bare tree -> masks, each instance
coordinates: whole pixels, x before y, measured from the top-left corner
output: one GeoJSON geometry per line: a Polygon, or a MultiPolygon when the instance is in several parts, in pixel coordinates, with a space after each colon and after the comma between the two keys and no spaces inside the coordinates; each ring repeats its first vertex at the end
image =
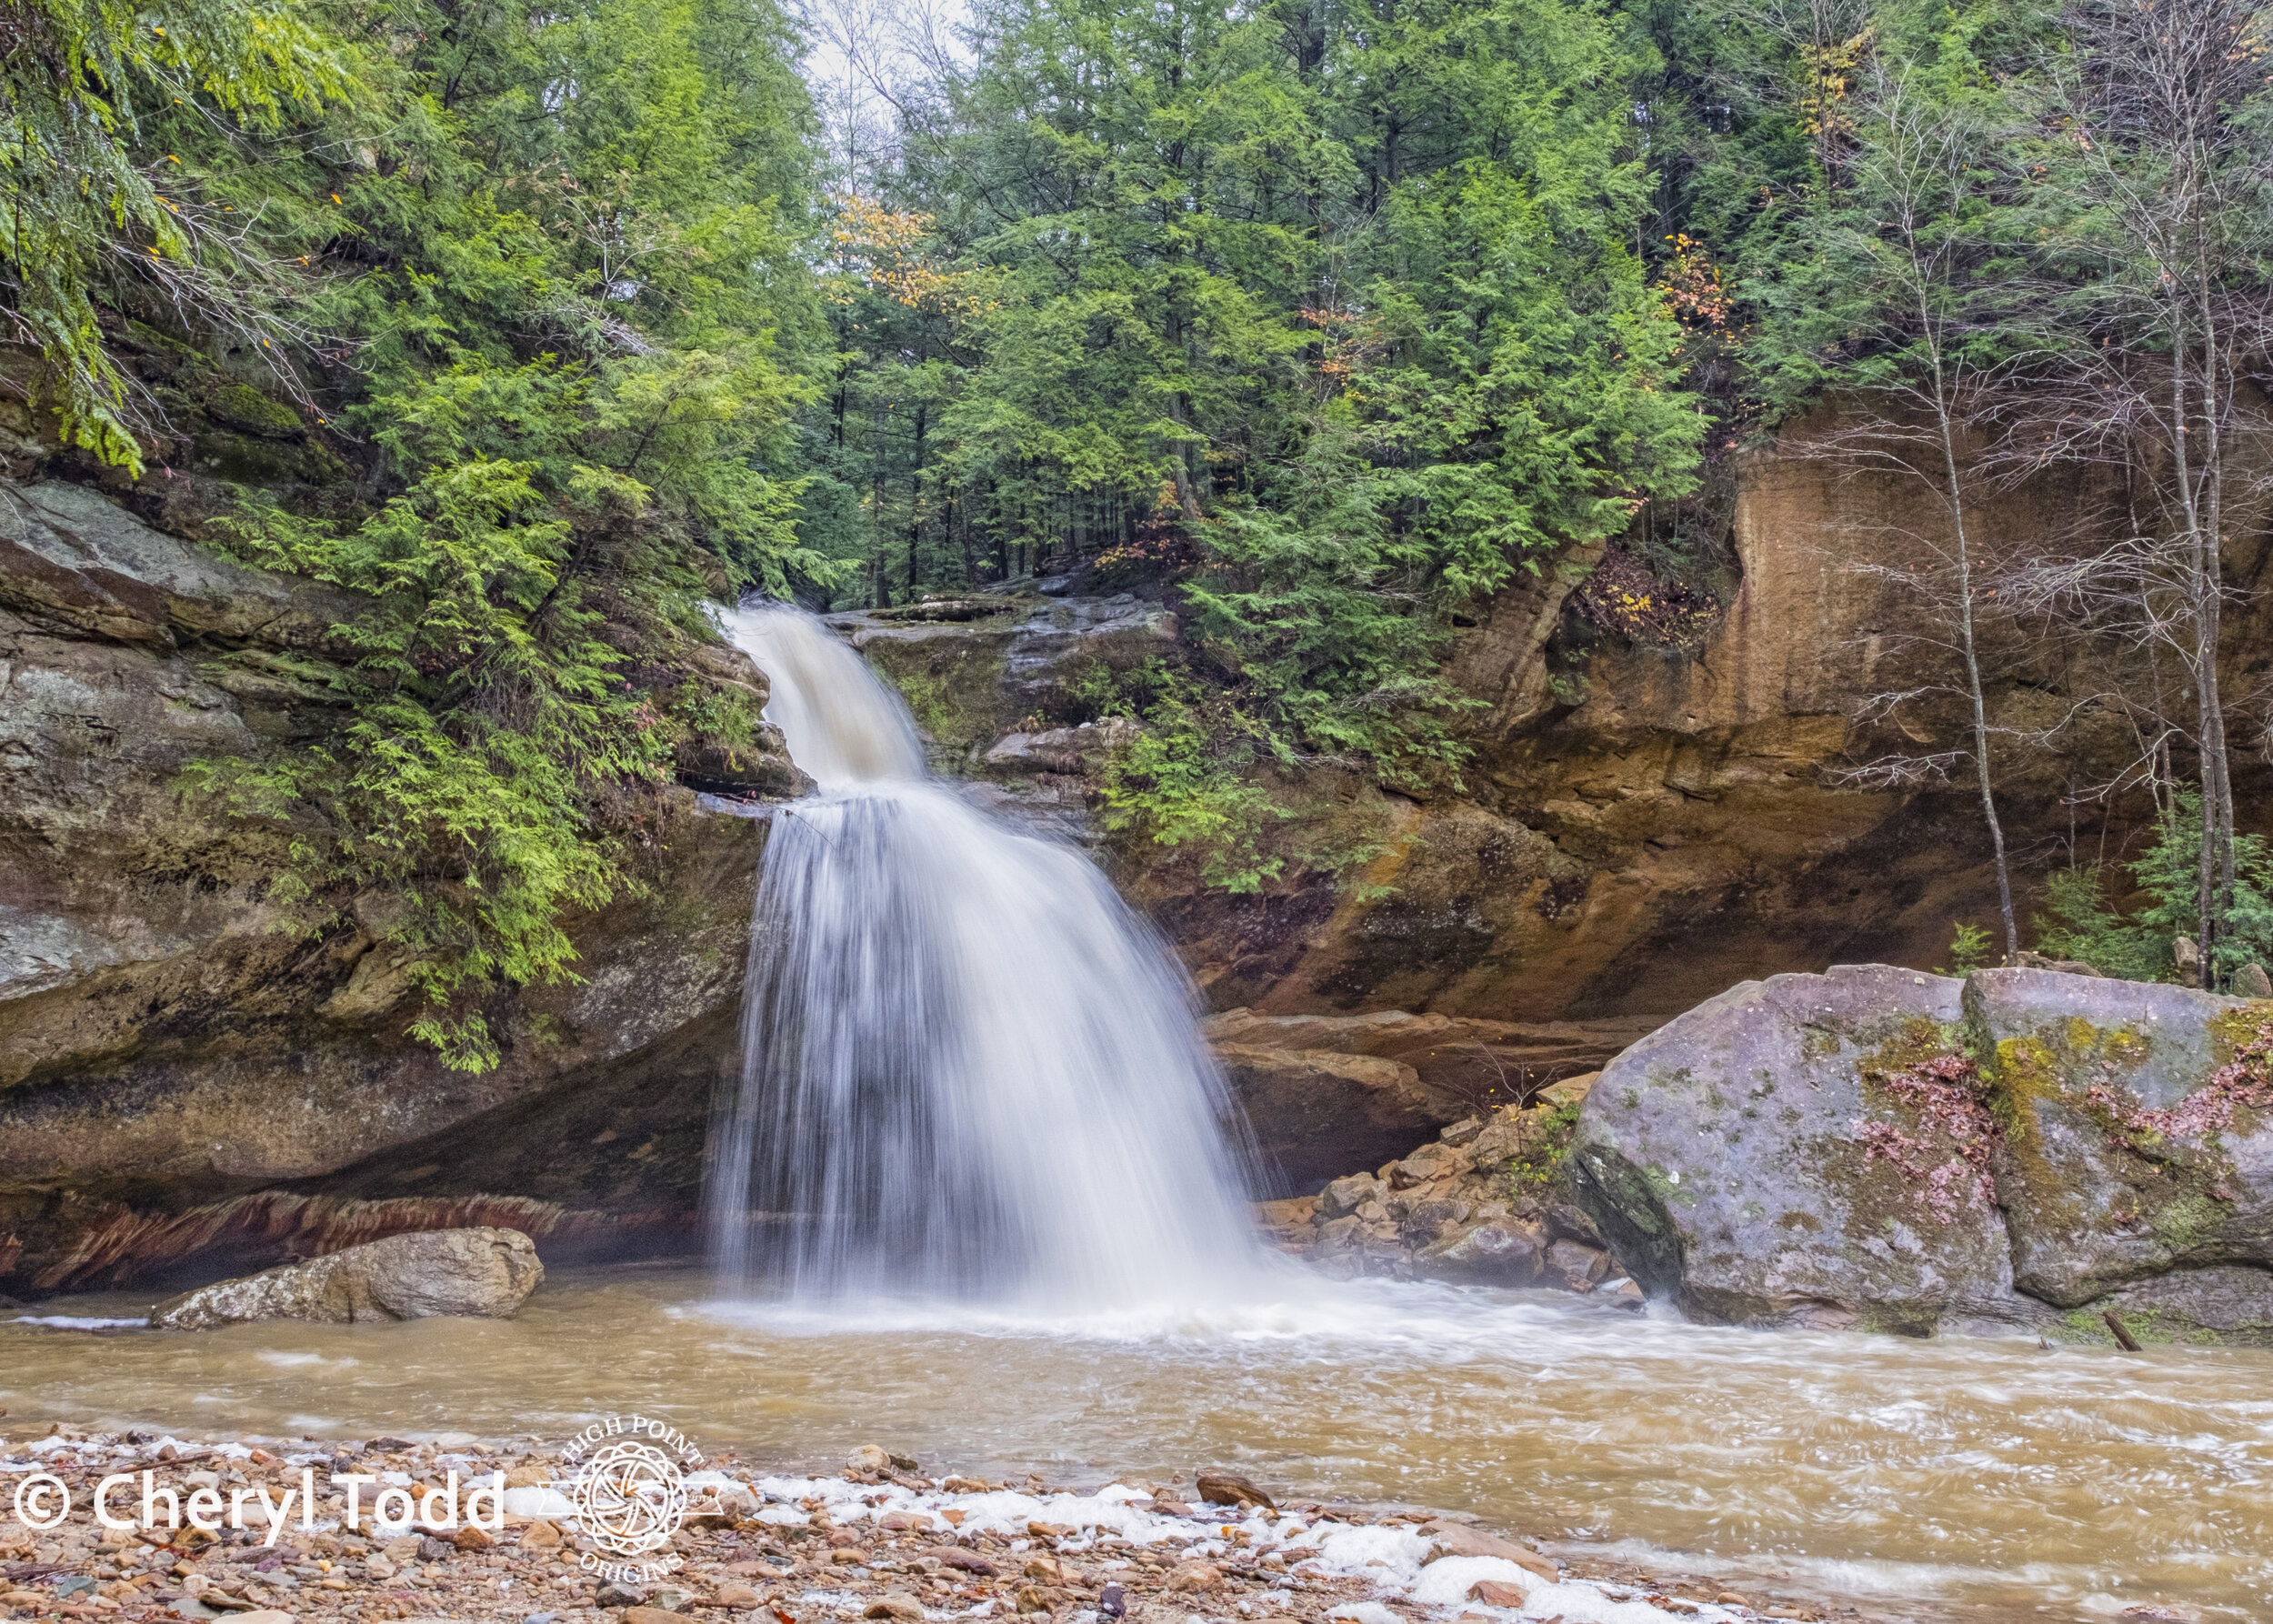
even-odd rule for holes
{"type": "Polygon", "coordinates": [[[2220,557],[2235,514],[2263,491],[2247,447],[2273,441],[2273,422],[2248,373],[2264,367],[2273,325],[2267,275],[2273,195],[2273,99],[2267,95],[2268,12],[2249,0],[2085,0],[2068,12],[2066,51],[2047,63],[2048,151],[2035,170],[2049,220],[2040,230],[2046,272],[2037,407],[2008,446],[2019,467],[2096,462],[2118,466],[2145,498],[2127,534],[2073,556],[2039,559],[2018,584],[2025,600],[2178,657],[2190,687],[2203,812],[2198,905],[2203,985],[2211,985],[2235,883],[2235,793],[2219,657],[2228,587],[2220,557]]]}
{"type": "Polygon", "coordinates": [[[1977,228],[1993,172],[1984,160],[1994,133],[1923,91],[1907,64],[1875,62],[1851,112],[1857,144],[1847,159],[1847,188],[1830,219],[1827,248],[1868,292],[1841,314],[1864,352],[1851,370],[1859,386],[1843,395],[1838,429],[1807,445],[1807,454],[1901,476],[1928,496],[1940,524],[1928,529],[1904,526],[1907,560],[1866,562],[1860,568],[1898,585],[1923,612],[1908,641],[1941,650],[1956,667],[1956,682],[1938,677],[1870,697],[1864,716],[1883,717],[1929,693],[1950,692],[1966,707],[1968,743],[1962,751],[1902,752],[1863,764],[1847,776],[1855,781],[1901,784],[1938,777],[1968,761],[1992,854],[2006,956],[2020,951],[2009,864],[1995,788],[1991,727],[1984,685],[1983,623],[1994,595],[1978,525],[1979,472],[1973,450],[1999,409],[1999,361],[1970,273],[1988,251],[1977,228]]]}

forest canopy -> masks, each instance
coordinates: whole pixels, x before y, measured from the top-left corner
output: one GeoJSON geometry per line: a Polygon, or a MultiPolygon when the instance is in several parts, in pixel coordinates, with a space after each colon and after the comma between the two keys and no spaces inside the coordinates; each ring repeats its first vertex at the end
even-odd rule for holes
{"type": "Polygon", "coordinates": [[[1975,787],[2004,872],[1982,653],[2015,605],[2102,642],[2158,638],[2189,697],[2139,701],[2140,784],[2198,824],[2196,917],[2208,969],[2241,893],[2218,667],[2220,526],[2257,499],[2273,245],[2267,17],[2241,1],[1628,0],[985,0],[931,33],[878,8],[797,18],[758,0],[203,0],[146,11],[91,0],[9,0],[1,289],[13,332],[9,382],[48,438],[142,481],[175,478],[197,376],[307,433],[301,464],[214,497],[205,538],[365,595],[339,734],[275,758],[211,766],[207,789],[301,832],[297,885],[315,929],[341,888],[382,882],[411,901],[394,928],[430,999],[424,1032],[459,1065],[489,1064],[484,989],[572,972],[563,915],[615,895],[642,797],[669,778],[672,737],[737,724],[678,655],[714,636],[701,606],[750,590],[877,608],[1069,570],[1174,598],[1196,657],[1105,684],[1095,707],[1145,724],[1107,777],[1110,816],[1157,838],[1208,845],[1217,883],[1253,887],[1268,772],[1323,759],[1407,788],[1459,781],[1465,700],[1438,674],[1448,637],[1513,580],[1592,571],[1576,601],[1607,634],[1679,646],[1712,619],[1734,458],[1749,439],[1836,393],[1952,521],[1955,550],[1915,585],[1942,635],[1947,694],[1975,719],[1960,750],[1870,764],[1884,782],[1937,775],[1975,787]],[[1979,488],[2031,458],[2125,466],[2145,496],[2133,531],[2021,570],[1966,528],[1979,488]],[[858,94],[816,101],[806,76],[819,34],[858,94]]]}

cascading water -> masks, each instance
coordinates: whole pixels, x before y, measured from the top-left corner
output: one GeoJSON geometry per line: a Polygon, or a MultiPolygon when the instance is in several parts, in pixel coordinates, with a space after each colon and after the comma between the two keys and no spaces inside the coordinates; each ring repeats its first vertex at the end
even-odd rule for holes
{"type": "Polygon", "coordinates": [[[997,822],[926,774],[906,711],[857,655],[808,615],[764,606],[726,616],[727,631],[771,679],[767,715],[821,792],[776,813],[760,880],[746,1000],[743,1079],[717,1125],[707,1205],[715,1264],[728,1288],[784,1288],[795,1298],[903,1295],[1085,1308],[1187,1298],[1256,1267],[1221,1080],[1196,1029],[1189,988],[1162,947],[1080,853],[997,822]]]}

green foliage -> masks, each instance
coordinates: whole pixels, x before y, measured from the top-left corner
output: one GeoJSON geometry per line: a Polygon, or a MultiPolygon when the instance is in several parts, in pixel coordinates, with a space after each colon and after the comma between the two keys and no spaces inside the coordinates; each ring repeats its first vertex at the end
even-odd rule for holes
{"type": "MultiPolygon", "coordinates": [[[[329,50],[353,68],[351,94],[321,115],[270,100],[274,140],[256,165],[196,135],[185,114],[171,140],[229,207],[266,220],[265,251],[305,268],[289,293],[303,332],[329,335],[310,365],[315,416],[359,456],[365,504],[357,514],[315,518],[287,491],[268,493],[220,526],[241,555],[358,593],[365,606],[333,633],[352,654],[345,721],[331,737],[258,760],[202,763],[197,777],[241,813],[289,825],[295,859],[277,891],[319,928],[350,898],[376,917],[426,1005],[412,1030],[460,1068],[486,1069],[501,1056],[480,1006],[496,987],[573,977],[567,917],[637,888],[626,859],[645,840],[676,742],[713,739],[730,756],[754,736],[753,705],[703,680],[686,646],[714,637],[703,600],[831,573],[801,536],[792,417],[807,396],[820,311],[805,268],[807,110],[787,23],[763,2],[595,0],[539,15],[488,5],[396,1],[338,17],[329,50]]],[[[215,414],[267,432],[299,431],[300,418],[239,384],[212,394],[215,414]]]]}
{"type": "Polygon", "coordinates": [[[8,127],[0,145],[0,278],[12,339],[36,349],[45,366],[40,387],[66,442],[92,450],[101,460],[140,471],[146,415],[129,400],[128,379],[105,348],[96,303],[190,310],[259,348],[269,346],[283,276],[260,241],[247,237],[175,155],[151,138],[161,129],[193,116],[225,146],[269,131],[352,88],[337,45],[293,1],[191,0],[156,14],[111,0],[20,0],[8,8],[0,89],[8,127]]]}
{"type": "Polygon", "coordinates": [[[1934,973],[1942,976],[1964,977],[1994,961],[1996,955],[1991,937],[1985,928],[1968,923],[1958,923],[1948,949],[1951,964],[1946,967],[1938,967],[1934,973]]]}
{"type": "MultiPolygon", "coordinates": [[[[2107,877],[2095,867],[2056,871],[2048,882],[2047,915],[2037,921],[2042,952],[2088,963],[2111,976],[2141,980],[2175,980],[2173,942],[2196,927],[2201,828],[2199,794],[2188,787],[2172,788],[2150,844],[2126,868],[2130,879],[2148,898],[2136,912],[2125,913],[2108,898],[2107,877]]],[[[2212,966],[2218,986],[2228,986],[2232,973],[2247,963],[2273,964],[2273,852],[2260,835],[2236,837],[2237,877],[2231,907],[2224,913],[2212,966]]]]}
{"type": "Polygon", "coordinates": [[[1156,659],[1117,682],[1099,665],[1085,676],[1080,690],[1104,714],[1143,718],[1142,731],[1109,757],[1102,777],[1105,827],[1115,833],[1131,831],[1167,847],[1189,847],[1198,855],[1202,882],[1237,894],[1251,894],[1285,871],[1285,858],[1262,849],[1268,828],[1294,814],[1249,775],[1272,745],[1270,735],[1226,697],[1156,659]]]}
{"type": "Polygon", "coordinates": [[[390,937],[411,955],[411,977],[430,1007],[413,1031],[439,1047],[452,1066],[481,1070],[497,1059],[480,1013],[442,1014],[463,987],[566,979],[576,953],[558,920],[566,909],[600,907],[623,885],[614,835],[597,827],[592,800],[601,787],[658,782],[665,777],[668,738],[648,700],[620,677],[627,657],[606,641],[586,584],[563,573],[575,550],[575,528],[534,486],[530,466],[478,458],[441,467],[351,531],[295,518],[274,507],[252,510],[235,528],[245,555],[367,595],[371,608],[335,631],[360,653],[350,676],[354,712],[336,739],[265,763],[203,763],[202,776],[247,814],[288,819],[295,802],[314,802],[325,811],[329,839],[305,843],[292,881],[311,900],[334,887],[381,887],[406,904],[390,937]]]}
{"type": "Polygon", "coordinates": [[[1561,1184],[1564,1167],[1581,1112],[1580,1101],[1535,1107],[1525,1114],[1520,1139],[1507,1174],[1511,1193],[1518,1199],[1561,1184]]]}

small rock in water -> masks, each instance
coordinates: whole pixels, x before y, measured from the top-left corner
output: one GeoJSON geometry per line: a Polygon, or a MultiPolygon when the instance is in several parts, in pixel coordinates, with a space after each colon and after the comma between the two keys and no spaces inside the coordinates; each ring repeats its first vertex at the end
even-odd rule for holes
{"type": "Polygon", "coordinates": [[[1216,1470],[1203,1470],[1197,1475],[1197,1489],[1202,1502],[1239,1507],[1256,1506],[1275,1509],[1275,1501],[1248,1479],[1237,1474],[1216,1470]]]}
{"type": "Polygon", "coordinates": [[[891,1455],[880,1447],[872,1444],[859,1447],[848,1456],[846,1462],[846,1468],[853,1472],[879,1474],[890,1469],[893,1463],[891,1455]]]}
{"type": "Polygon", "coordinates": [[[292,1319],[333,1323],[396,1320],[442,1316],[511,1317],[544,1278],[534,1242],[523,1232],[492,1227],[403,1234],[183,1294],[160,1304],[149,1317],[154,1328],[195,1330],[250,1321],[292,1319]]]}
{"type": "Polygon", "coordinates": [[[1488,1557],[1505,1559],[1550,1582],[1559,1581],[1559,1571],[1553,1562],[1513,1540],[1480,1529],[1440,1519],[1427,1524],[1420,1531],[1433,1541],[1438,1555],[1448,1557],[1488,1557]]]}

